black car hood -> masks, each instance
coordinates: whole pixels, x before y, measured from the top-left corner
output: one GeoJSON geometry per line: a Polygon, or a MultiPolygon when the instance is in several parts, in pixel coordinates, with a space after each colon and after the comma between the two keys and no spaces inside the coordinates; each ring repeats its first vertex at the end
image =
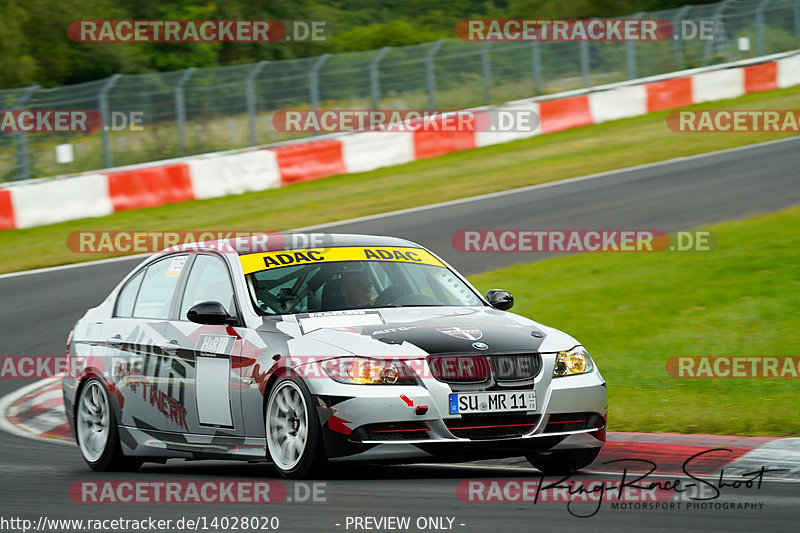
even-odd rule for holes
{"type": "Polygon", "coordinates": [[[538,351],[547,334],[535,325],[525,324],[526,320],[511,314],[488,308],[465,308],[403,309],[366,310],[367,313],[380,315],[380,324],[364,326],[351,326],[321,329],[310,333],[309,337],[348,349],[353,345],[364,347],[363,342],[368,339],[377,348],[394,346],[409,343],[430,354],[461,353],[489,354],[505,352],[538,351]]]}

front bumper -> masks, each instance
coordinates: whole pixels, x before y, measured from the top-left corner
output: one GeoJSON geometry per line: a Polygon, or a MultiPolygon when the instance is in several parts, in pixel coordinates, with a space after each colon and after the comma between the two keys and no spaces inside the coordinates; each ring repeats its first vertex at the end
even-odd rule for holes
{"type": "Polygon", "coordinates": [[[553,379],[540,375],[533,387],[537,396],[537,410],[512,414],[452,415],[448,411],[450,385],[431,378],[422,379],[420,386],[394,386],[348,385],[325,379],[309,380],[308,385],[318,402],[318,413],[322,422],[327,456],[334,461],[363,460],[397,462],[416,460],[434,460],[441,455],[451,461],[520,456],[532,452],[556,449],[572,449],[602,446],[605,440],[605,415],[607,411],[607,398],[605,382],[596,370],[587,374],[553,379]]]}

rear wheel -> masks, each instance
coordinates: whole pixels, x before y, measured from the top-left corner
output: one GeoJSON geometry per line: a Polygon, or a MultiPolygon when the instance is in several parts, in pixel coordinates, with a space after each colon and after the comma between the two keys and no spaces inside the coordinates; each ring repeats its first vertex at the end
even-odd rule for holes
{"type": "Polygon", "coordinates": [[[305,478],[319,471],[326,461],[324,457],[319,419],[315,409],[312,396],[303,382],[296,378],[280,378],[271,391],[267,404],[265,425],[267,444],[271,458],[276,468],[284,478],[305,478]]]}
{"type": "Polygon", "coordinates": [[[598,457],[601,447],[570,450],[562,450],[526,455],[526,459],[537,469],[546,474],[567,474],[584,468],[590,465],[598,457]]]}
{"type": "Polygon", "coordinates": [[[76,432],[81,454],[91,469],[99,471],[134,470],[142,464],[137,459],[124,456],[119,441],[119,433],[115,416],[104,384],[97,377],[88,380],[82,388],[78,399],[76,417],[76,432]]]}

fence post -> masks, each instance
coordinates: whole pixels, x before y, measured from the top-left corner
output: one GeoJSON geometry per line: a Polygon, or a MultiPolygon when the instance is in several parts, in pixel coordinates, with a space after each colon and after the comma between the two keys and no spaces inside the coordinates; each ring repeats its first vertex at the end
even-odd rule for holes
{"type": "Polygon", "coordinates": [[[800,0],[796,0],[793,4],[794,23],[794,27],[797,40],[800,45],[800,0]]]}
{"type": "MultiPolygon", "coordinates": [[[[673,37],[680,37],[680,25],[687,12],[692,8],[689,4],[680,8],[675,16],[672,20],[673,30],[673,37]]],[[[683,60],[681,44],[681,39],[673,39],[674,49],[675,68],[679,70],[683,69],[684,64],[683,60]]]]}
{"type": "Polygon", "coordinates": [[[588,88],[590,85],[590,75],[589,52],[589,43],[585,40],[579,42],[580,57],[581,73],[583,80],[583,84],[584,88],[588,88]]]}
{"type": "Polygon", "coordinates": [[[175,87],[175,95],[176,117],[178,132],[178,139],[179,155],[183,156],[186,152],[185,113],[184,90],[184,86],[196,69],[194,66],[186,69],[178,81],[175,87]]]}
{"type": "Polygon", "coordinates": [[[99,95],[99,108],[103,121],[102,135],[103,157],[103,163],[105,168],[109,168],[113,166],[113,160],[110,136],[110,131],[108,122],[109,118],[108,99],[108,94],[122,76],[122,74],[115,74],[110,77],[106,83],[101,89],[99,95]]]}
{"type": "Polygon", "coordinates": [[[371,96],[373,109],[378,109],[380,106],[380,84],[378,72],[378,65],[383,58],[392,47],[386,46],[379,50],[375,57],[369,62],[369,69],[371,96]]]}
{"type": "MultiPolygon", "coordinates": [[[[715,28],[721,24],[721,15],[724,10],[732,0],[725,0],[719,3],[712,16],[712,23],[715,28]]],[[[711,59],[712,49],[714,45],[718,30],[714,29],[714,37],[706,42],[704,53],[704,64],[709,64],[711,59]]]]}
{"type": "Polygon", "coordinates": [[[313,110],[319,109],[319,89],[318,72],[331,55],[329,54],[324,54],[318,58],[318,59],[312,66],[309,72],[309,86],[311,106],[313,110]]]}
{"type": "MultiPolygon", "coordinates": [[[[637,69],[636,52],[634,46],[635,42],[631,40],[627,40],[626,45],[627,67],[629,79],[635,79],[637,76],[637,69]]],[[[629,18],[637,19],[646,13],[638,12],[629,18]]]]}
{"type": "Polygon", "coordinates": [[[765,55],[764,16],[764,10],[771,0],[762,0],[756,8],[756,25],[757,55],[761,56],[765,55]]]}
{"type": "Polygon", "coordinates": [[[482,72],[484,96],[484,104],[487,105],[490,103],[491,97],[492,77],[491,72],[491,64],[490,49],[494,42],[495,41],[487,41],[485,45],[483,46],[481,51],[482,59],[482,72]]]}
{"type": "MultiPolygon", "coordinates": [[[[29,179],[31,176],[27,145],[27,135],[25,131],[19,131],[17,134],[17,167],[18,175],[17,179],[29,179]]],[[[21,110],[33,96],[40,87],[37,83],[28,88],[21,94],[16,103],[15,108],[21,110]]]]}
{"type": "Polygon", "coordinates": [[[257,144],[255,119],[256,111],[254,81],[256,77],[266,65],[269,61],[259,61],[254,67],[248,75],[246,79],[246,90],[247,106],[248,120],[249,142],[250,146],[254,146],[257,144]]]}
{"type": "Polygon", "coordinates": [[[425,58],[426,64],[427,85],[429,97],[429,107],[432,111],[436,109],[436,85],[435,72],[434,57],[438,51],[445,42],[446,41],[442,39],[435,42],[427,53],[425,58]]]}
{"type": "Polygon", "coordinates": [[[541,58],[539,44],[537,41],[532,41],[532,45],[531,49],[533,73],[534,90],[534,94],[539,94],[544,92],[542,78],[541,58]]]}
{"type": "MultiPolygon", "coordinates": [[[[331,55],[329,54],[324,54],[318,58],[316,62],[312,66],[309,72],[309,89],[311,106],[312,110],[319,110],[319,87],[318,72],[331,55]]],[[[318,136],[318,131],[313,131],[311,135],[318,136]]]]}

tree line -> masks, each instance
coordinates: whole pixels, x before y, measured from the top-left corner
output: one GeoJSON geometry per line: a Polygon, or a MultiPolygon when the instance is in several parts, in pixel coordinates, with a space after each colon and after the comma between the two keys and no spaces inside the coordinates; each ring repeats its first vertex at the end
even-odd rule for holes
{"type": "MultiPolygon", "coordinates": [[[[22,87],[36,83],[44,87],[77,83],[104,78],[114,73],[130,74],[245,63],[375,49],[385,46],[400,46],[455,38],[455,24],[463,18],[578,18],[619,16],[681,6],[689,0],[500,0],[257,0],[1,0],[0,5],[0,88],[22,87]],[[310,41],[263,43],[82,43],[71,40],[67,32],[68,25],[75,20],[210,20],[324,20],[333,28],[332,36],[324,41],[310,41]]],[[[693,0],[693,3],[708,3],[708,0],[693,0]]]]}

